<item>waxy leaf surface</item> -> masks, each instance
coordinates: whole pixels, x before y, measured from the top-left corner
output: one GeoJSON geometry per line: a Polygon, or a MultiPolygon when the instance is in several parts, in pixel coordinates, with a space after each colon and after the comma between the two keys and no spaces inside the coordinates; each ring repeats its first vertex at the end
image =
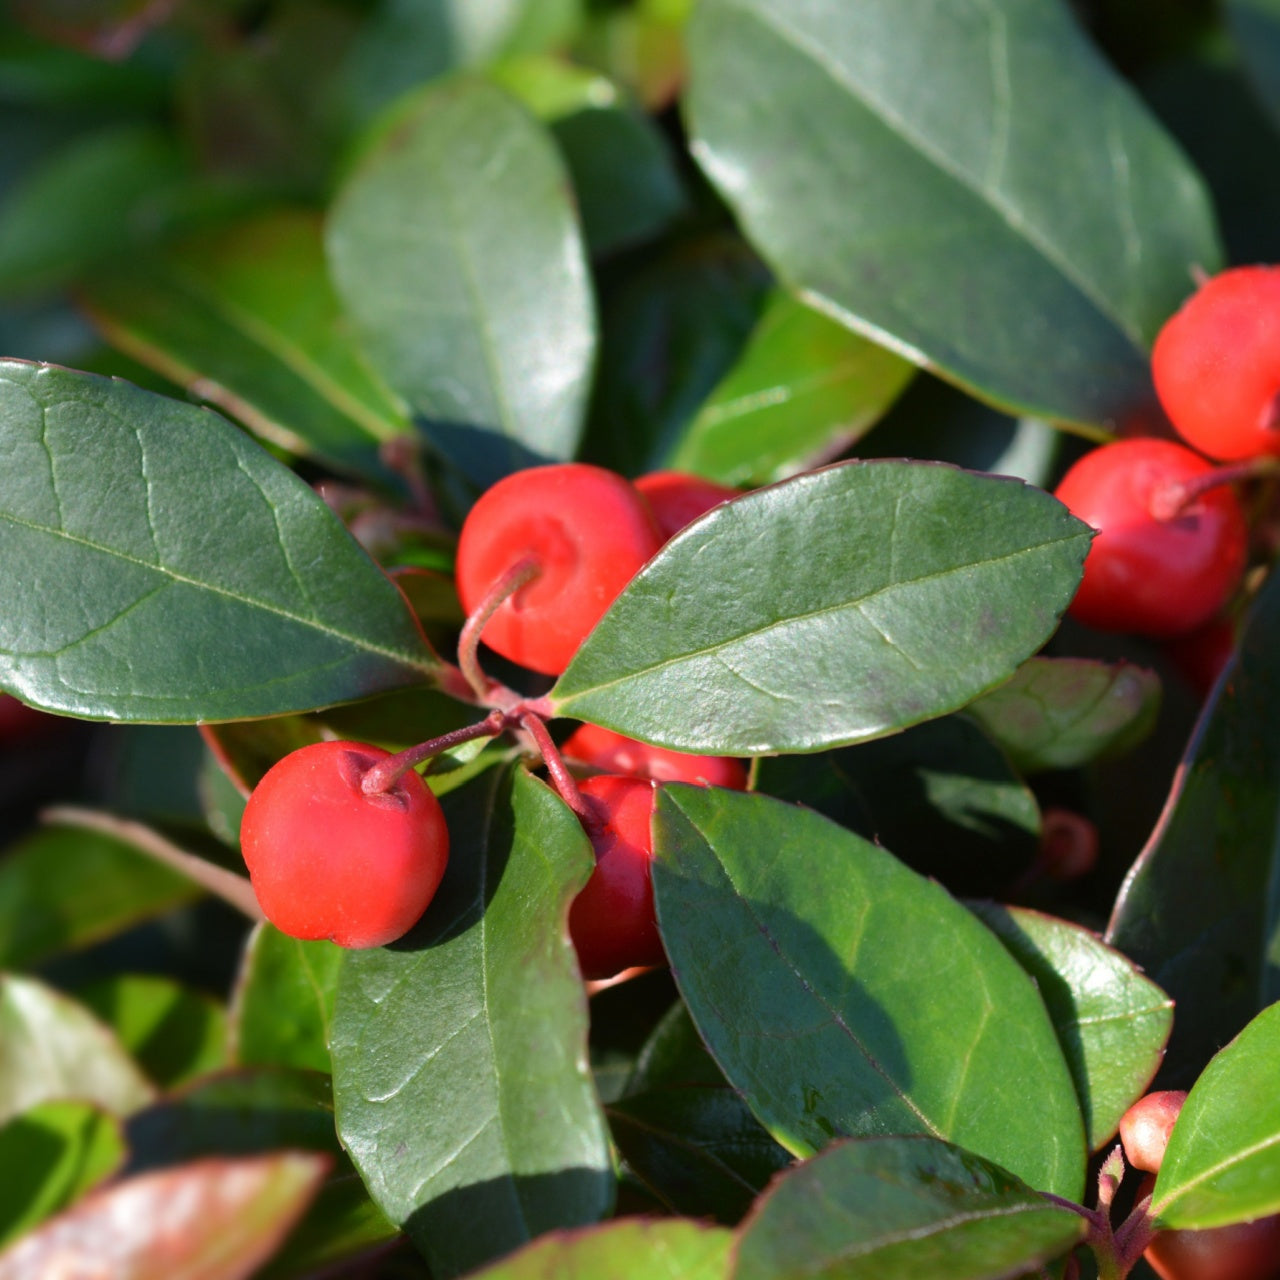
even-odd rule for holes
{"type": "Polygon", "coordinates": [[[809,751],[881,737],[955,709],[1006,678],[1051,635],[1078,582],[1090,532],[1053,498],[1018,482],[929,463],[879,461],[839,464],[750,494],[718,507],[680,533],[634,578],[586,640],[550,695],[560,711],[666,747],[721,754],[809,751]]]}
{"type": "Polygon", "coordinates": [[[317,1190],[329,1164],[328,1157],[292,1152],[233,1160],[211,1159],[154,1172],[111,1184],[0,1253],[0,1280],[29,1280],[33,1275],[110,1275],[113,1280],[172,1280],[176,1276],[199,1276],[201,1280],[237,1280],[254,1272],[274,1251],[317,1190]]]}
{"type": "Polygon", "coordinates": [[[915,1280],[940,1275],[952,1280],[1003,1280],[1063,1255],[1084,1235],[1085,1225],[1080,1215],[1053,1205],[997,1165],[949,1143],[926,1137],[887,1137],[837,1143],[775,1182],[742,1227],[734,1280],[915,1280]]]}
{"type": "Polygon", "coordinates": [[[402,409],[359,360],[328,276],[320,218],[313,213],[288,211],[262,215],[192,238],[168,253],[92,281],[84,297],[93,317],[112,344],[224,410],[260,435],[287,450],[386,482],[390,475],[377,459],[377,443],[411,431],[402,409]]]}
{"type": "Polygon", "coordinates": [[[595,345],[595,321],[582,240],[562,163],[546,130],[513,99],[492,84],[467,79],[427,89],[411,108],[401,109],[389,133],[363,157],[341,192],[328,224],[328,248],[336,284],[372,365],[406,403],[437,449],[481,485],[530,463],[569,459],[578,445],[595,345]]]}
{"type": "Polygon", "coordinates": [[[1173,1228],[1210,1228],[1280,1213],[1280,1092],[1274,1086],[1280,1054],[1280,1002],[1269,1006],[1213,1058],[1186,1098],[1170,1139],[1153,1194],[1152,1211],[1163,1225],[1173,1228]]]}
{"type": "Polygon", "coordinates": [[[1037,1189],[1075,1197],[1083,1190],[1084,1136],[1073,1085],[1051,1023],[1033,984],[992,934],[937,884],[913,873],[889,854],[818,815],[767,797],[671,784],[661,790],[655,817],[654,884],[660,927],[677,981],[699,1031],[715,1059],[774,1137],[797,1154],[810,1155],[835,1137],[922,1134],[947,1139],[1000,1164],[1037,1189]]]}
{"type": "Polygon", "coordinates": [[[311,708],[425,681],[439,668],[397,591],[308,486],[218,415],[114,381],[48,366],[0,361],[0,451],[6,474],[0,505],[0,592],[7,603],[0,624],[0,683],[32,704],[89,718],[154,721],[239,719],[311,708]]]}
{"type": "Polygon", "coordinates": [[[1064,5],[1018,0],[963,6],[904,0],[712,0],[699,6],[689,28],[691,72],[687,103],[695,155],[737,213],[745,230],[786,284],[846,323],[1006,408],[1084,424],[1113,421],[1150,397],[1146,346],[1186,290],[1187,269],[1196,262],[1211,272],[1221,261],[1210,206],[1197,174],[1137,98],[1081,35],[1064,5]]]}
{"type": "Polygon", "coordinates": [[[1112,664],[1080,658],[1034,657],[1020,667],[1011,680],[974,702],[967,710],[1006,751],[1014,764],[1023,771],[1075,768],[1105,754],[1120,752],[1136,743],[1153,727],[1161,699],[1161,685],[1157,674],[1125,660],[1112,664]]]}
{"type": "Polygon", "coordinates": [[[606,1275],[612,1280],[728,1280],[732,1234],[726,1229],[674,1219],[618,1221],[601,1226],[563,1233],[533,1243],[507,1259],[476,1274],[475,1280],[597,1280],[606,1275]]]}
{"type": "Polygon", "coordinates": [[[1051,1018],[1075,1082],[1091,1150],[1097,1150],[1115,1135],[1121,1116],[1142,1093],[1157,1071],[1173,1020],[1173,1001],[1124,957],[1085,928],[1029,909],[976,903],[970,908],[992,929],[1036,983],[1051,1018]]]}
{"type": "Polygon", "coordinates": [[[1105,939],[1126,954],[1174,999],[1177,1013],[1161,1079],[1164,1087],[1189,1089],[1210,1057],[1260,1010],[1280,997],[1280,971],[1274,961],[1280,941],[1280,878],[1277,874],[1278,825],[1276,780],[1280,773],[1280,672],[1274,659],[1280,639],[1280,576],[1273,575],[1257,599],[1241,636],[1234,666],[1204,710],[1178,769],[1162,815],[1120,890],[1105,939]]]}
{"type": "Polygon", "coordinates": [[[669,457],[670,466],[736,485],[761,484],[784,478],[830,456],[859,437],[875,423],[911,379],[915,369],[907,361],[830,319],[782,290],[774,290],[744,351],[698,412],[669,457]]]}
{"type": "Polygon", "coordinates": [[[339,1133],[376,1202],[412,1237],[438,1277],[464,1272],[549,1230],[594,1221],[609,1209],[614,1183],[604,1122],[586,1064],[586,1002],[566,928],[568,906],[592,867],[587,839],[574,815],[548,787],[524,773],[494,770],[444,799],[451,835],[450,863],[441,887],[419,926],[394,947],[349,953],[342,967],[331,1043],[339,1133]]]}

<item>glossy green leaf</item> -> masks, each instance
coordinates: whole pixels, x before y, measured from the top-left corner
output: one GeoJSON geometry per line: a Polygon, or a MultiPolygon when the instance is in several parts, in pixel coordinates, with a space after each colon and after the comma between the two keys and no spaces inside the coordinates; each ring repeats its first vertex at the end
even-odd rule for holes
{"type": "Polygon", "coordinates": [[[76,1101],[53,1101],[32,1108],[0,1127],[0,1168],[22,1174],[0,1180],[0,1243],[8,1242],[65,1207],[116,1171],[125,1158],[125,1146],[118,1121],[92,1105],[76,1101]]]}
{"type": "Polygon", "coordinates": [[[1277,778],[1280,774],[1280,673],[1274,659],[1280,639],[1280,577],[1273,575],[1258,597],[1241,636],[1232,673],[1205,708],[1180,763],[1160,819],[1120,890],[1105,938],[1134,961],[1174,999],[1177,1013],[1161,1080],[1166,1088],[1190,1088],[1209,1058],[1262,1008],[1280,998],[1280,973],[1274,961],[1280,941],[1280,880],[1277,876],[1277,778]]]}
{"type": "Polygon", "coordinates": [[[773,1135],[796,1154],[808,1155],[838,1136],[926,1134],[954,1142],[1002,1165],[1035,1188],[1077,1197],[1084,1186],[1084,1145],[1080,1108],[1051,1022],[1032,983],[993,935],[938,885],[910,871],[890,855],[817,814],[764,796],[670,784],[660,792],[655,819],[654,887],[662,936],[685,1001],[715,1060],[773,1135]]]}
{"type": "Polygon", "coordinates": [[[732,755],[817,749],[880,737],[955,709],[1004,679],[1051,635],[1078,582],[1091,533],[1052,498],[1020,483],[934,464],[881,461],[845,464],[809,473],[722,505],[678,535],[634,578],[583,644],[550,695],[558,711],[667,747],[732,755]]]}
{"type": "Polygon", "coordinates": [[[671,466],[735,485],[765,484],[797,473],[849,446],[873,425],[905,387],[915,372],[910,363],[814,310],[783,290],[773,291],[742,355],[706,401],[668,458],[671,466]]]}
{"type": "Polygon", "coordinates": [[[236,1160],[210,1159],[111,1183],[0,1254],[0,1280],[28,1280],[35,1275],[95,1275],[108,1259],[112,1280],[172,1280],[175,1275],[199,1276],[201,1280],[237,1280],[252,1273],[276,1249],[320,1185],[328,1165],[327,1157],[293,1151],[236,1160]]]}
{"type": "Polygon", "coordinates": [[[1235,1039],[1215,1055],[1187,1097],[1171,1135],[1153,1193],[1152,1211],[1162,1225],[1172,1228],[1211,1228],[1280,1213],[1280,1093],[1272,1087],[1280,1054],[1280,1003],[1275,1003],[1256,1016],[1235,1039]]]}
{"type": "Polygon", "coordinates": [[[211,998],[168,979],[150,975],[129,974],[106,977],[76,992],[80,1001],[116,1032],[122,1044],[152,1080],[165,1089],[222,1066],[226,1060],[227,1027],[225,1009],[211,998]]]}
{"type": "Polygon", "coordinates": [[[395,947],[348,953],[341,972],[331,1045],[340,1136],[372,1194],[391,1220],[404,1227],[438,1276],[457,1275],[548,1230],[596,1220],[609,1209],[613,1181],[603,1118],[585,1064],[586,1006],[565,926],[567,907],[591,870],[588,842],[572,812],[544,785],[523,772],[494,771],[445,798],[452,845],[446,878],[419,926],[395,947]]]}
{"type": "Polygon", "coordinates": [[[606,1275],[612,1280],[727,1280],[731,1273],[730,1250],[734,1238],[728,1230],[689,1221],[672,1220],[621,1220],[598,1227],[556,1234],[533,1243],[499,1263],[476,1274],[475,1280],[597,1280],[606,1275]]]}
{"type": "Polygon", "coordinates": [[[1077,1213],[1054,1205],[996,1165],[949,1143],[926,1137],[880,1137],[836,1144],[776,1182],[741,1229],[734,1280],[912,1280],[941,1275],[951,1280],[1002,1280],[1064,1255],[1084,1236],[1085,1222],[1077,1213]]]}
{"type": "Polygon", "coordinates": [[[0,361],[0,451],[6,459],[6,483],[0,505],[0,591],[7,601],[0,629],[0,683],[33,705],[92,718],[162,721],[237,719],[314,707],[426,681],[439,667],[398,593],[307,485],[217,415],[113,381],[53,367],[0,361]]]}
{"type": "Polygon", "coordinates": [[[1255,90],[1274,122],[1280,127],[1280,4],[1275,0],[1226,0],[1223,7],[1228,28],[1234,38],[1238,52],[1255,90]]]}
{"type": "Polygon", "coordinates": [[[150,258],[91,281],[84,298],[91,315],[110,343],[236,418],[267,440],[289,451],[387,482],[389,474],[377,459],[377,444],[410,431],[404,411],[359,360],[328,276],[320,216],[305,211],[277,211],[253,216],[187,240],[162,257],[150,258]]]}
{"type": "Polygon", "coordinates": [[[344,951],[327,940],[307,941],[291,938],[265,922],[255,930],[246,946],[233,997],[231,1020],[234,1060],[246,1065],[278,1065],[330,1071],[329,1038],[339,971],[344,951]]]}
{"type": "Polygon", "coordinates": [[[187,878],[141,854],[124,839],[68,825],[52,824],[38,828],[7,851],[0,863],[0,968],[31,968],[60,953],[81,948],[196,899],[200,889],[187,878]]]}
{"type": "Polygon", "coordinates": [[[94,1103],[113,1114],[125,1114],[147,1104],[154,1091],[112,1032],[75,1001],[32,979],[11,975],[0,976],[0,1124],[44,1102],[74,1098],[94,1103]]]}
{"type": "Polygon", "coordinates": [[[774,1174],[792,1163],[792,1156],[769,1136],[708,1054],[684,1005],[678,1002],[660,1022],[640,1054],[624,1095],[607,1105],[611,1131],[628,1170],[670,1211],[736,1225],[774,1174]]]}
{"type": "Polygon", "coordinates": [[[533,462],[570,458],[578,447],[595,344],[594,310],[581,238],[561,162],[547,130],[503,91],[483,81],[466,79],[431,88],[398,114],[390,132],[363,157],[341,191],[328,223],[328,246],[335,282],[371,363],[406,403],[436,448],[479,484],[533,462]]]}
{"type": "Polygon", "coordinates": [[[1024,772],[1076,768],[1091,761],[1128,750],[1151,731],[1160,708],[1162,686],[1156,673],[1127,661],[1108,663],[1081,658],[1034,657],[1022,665],[1008,682],[972,703],[967,710],[1004,749],[1015,765],[1024,772]]]}
{"type": "Polygon", "coordinates": [[[574,188],[587,244],[592,255],[605,255],[652,238],[685,209],[685,198],[670,150],[656,123],[628,102],[615,84],[604,77],[552,57],[515,59],[492,69],[493,78],[548,123],[564,157],[574,188]]]}
{"type": "Polygon", "coordinates": [[[1184,294],[1190,266],[1216,270],[1221,258],[1209,204],[1197,174],[1129,89],[1084,39],[1064,5],[1012,0],[959,9],[922,0],[822,0],[782,7],[760,0],[712,0],[699,6],[689,28],[691,79],[687,102],[696,156],[737,213],[749,236],[786,283],[832,315],[1004,407],[1057,420],[1103,424],[1150,398],[1147,349],[1159,326],[1184,294]]]}
{"type": "Polygon", "coordinates": [[[1173,1021],[1173,1001],[1121,954],[1102,943],[1096,935],[1081,926],[1034,911],[988,903],[970,903],[971,909],[992,929],[1036,983],[1054,1026],[1076,1086],[1090,1148],[1098,1151],[1115,1135],[1121,1116],[1144,1091],[1158,1069],[1173,1021]]]}
{"type": "Polygon", "coordinates": [[[918,872],[938,878],[953,891],[998,894],[1023,874],[1038,852],[1041,822],[1037,799],[982,730],[962,716],[947,716],[872,742],[813,757],[784,756],[761,759],[755,789],[812,808],[892,852],[918,872]]]}

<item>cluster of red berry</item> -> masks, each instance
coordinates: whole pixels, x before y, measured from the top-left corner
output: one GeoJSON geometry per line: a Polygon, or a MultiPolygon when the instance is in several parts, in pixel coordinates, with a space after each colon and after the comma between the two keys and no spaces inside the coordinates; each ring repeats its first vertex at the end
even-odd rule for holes
{"type": "Polygon", "coordinates": [[[459,669],[490,716],[478,725],[395,756],[373,745],[328,741],[296,750],[269,770],[250,796],[241,827],[242,850],[263,913],[281,930],[300,939],[328,938],[345,947],[381,946],[400,937],[419,919],[439,886],[447,862],[449,835],[440,805],[413,766],[453,741],[511,730],[523,733],[544,759],[553,783],[581,820],[595,852],[596,870],[571,907],[569,926],[584,977],[597,980],[665,959],[656,924],[650,870],[655,787],[666,780],[744,788],[747,774],[741,761],[664,751],[593,725],[581,725],[558,750],[534,706],[484,674],[475,656],[479,639],[509,661],[543,675],[561,674],[592,627],[644,563],[677,531],[738,491],[681,473],[660,471],[631,481],[598,466],[574,463],[533,468],[510,475],[485,492],[471,509],[460,533],[456,561],[457,590],[468,619],[459,638],[459,669]],[[596,772],[579,782],[564,762],[564,756],[596,772]]]}
{"type": "Polygon", "coordinates": [[[1229,270],[1204,282],[1160,332],[1152,355],[1155,389],[1171,425],[1185,443],[1155,438],[1129,438],[1104,445],[1083,456],[1063,477],[1055,496],[1097,531],[1071,613],[1089,626],[1171,640],[1209,628],[1208,636],[1240,585],[1248,560],[1249,524],[1232,484],[1263,473],[1280,452],[1280,267],[1256,266],[1229,270]]]}

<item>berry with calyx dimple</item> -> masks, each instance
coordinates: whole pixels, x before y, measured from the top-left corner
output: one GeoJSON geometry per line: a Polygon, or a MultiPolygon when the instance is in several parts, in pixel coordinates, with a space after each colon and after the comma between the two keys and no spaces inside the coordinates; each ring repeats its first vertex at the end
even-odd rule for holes
{"type": "Polygon", "coordinates": [[[1204,282],[1160,331],[1153,350],[1152,371],[1159,399],[1179,435],[1198,450],[1219,460],[1239,460],[1265,455],[1280,455],[1280,267],[1246,266],[1228,270],[1204,282]]]}
{"type": "Polygon", "coordinates": [[[1097,531],[1085,562],[1083,579],[1068,612],[1080,621],[1097,628],[1165,638],[1190,632],[1217,613],[1239,584],[1247,561],[1247,526],[1238,501],[1229,484],[1209,488],[1215,467],[1176,442],[1134,438],[1101,446],[1082,457],[1068,471],[1054,493],[1075,515],[1097,531]]]}
{"type": "Polygon", "coordinates": [[[457,587],[464,610],[471,615],[505,574],[526,560],[537,572],[497,608],[484,629],[483,640],[492,649],[517,664],[548,675],[561,674],[587,634],[625,586],[662,543],[651,511],[634,486],[619,474],[589,464],[570,463],[531,468],[506,476],[483,494],[470,511],[461,530],[456,561],[457,587]]]}
{"type": "Polygon", "coordinates": [[[564,742],[561,750],[565,757],[587,764],[607,773],[646,778],[664,782],[677,781],[742,790],[746,787],[747,771],[742,761],[734,758],[688,754],[650,745],[595,725],[583,724],[564,742]]]}
{"type": "Polygon", "coordinates": [[[608,978],[632,967],[665,964],[665,954],[657,928],[653,894],[651,868],[653,850],[651,820],[656,800],[655,784],[650,780],[601,774],[581,782],[580,791],[593,819],[586,824],[596,858],[596,870],[570,907],[569,926],[583,976],[588,979],[608,978]]]}
{"type": "Polygon", "coordinates": [[[285,934],[302,939],[328,939],[348,949],[385,945],[406,933],[422,915],[440,883],[448,857],[448,832],[440,805],[420,777],[410,769],[385,791],[370,795],[362,790],[363,774],[390,753],[365,743],[336,741],[308,745],[284,757],[266,773],[249,798],[241,824],[242,851],[258,901],[267,919],[285,934]]]}
{"type": "Polygon", "coordinates": [[[635,486],[648,502],[664,539],[668,540],[689,524],[722,502],[741,496],[741,491],[689,473],[668,470],[650,473],[636,478],[635,486]]]}
{"type": "Polygon", "coordinates": [[[1133,1168],[1152,1173],[1158,1173],[1173,1127],[1187,1095],[1185,1091],[1169,1090],[1150,1093],[1137,1101],[1126,1111],[1119,1123],[1119,1134],[1126,1159],[1133,1168]]]}

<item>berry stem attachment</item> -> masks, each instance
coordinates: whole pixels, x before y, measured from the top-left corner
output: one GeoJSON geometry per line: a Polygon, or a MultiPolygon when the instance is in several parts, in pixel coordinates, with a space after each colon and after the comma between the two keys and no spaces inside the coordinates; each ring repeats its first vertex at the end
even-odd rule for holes
{"type": "Polygon", "coordinates": [[[499,710],[494,710],[483,720],[416,745],[380,761],[366,772],[361,781],[361,789],[365,795],[375,795],[391,789],[406,772],[428,759],[454,747],[478,738],[496,736],[507,728],[507,715],[499,710]]]}
{"type": "Polygon", "coordinates": [[[1177,519],[1204,494],[1225,485],[1256,479],[1270,478],[1280,474],[1280,466],[1275,458],[1262,457],[1235,464],[1219,466],[1201,475],[1165,485],[1154,490],[1150,498],[1150,511],[1153,518],[1163,523],[1177,519]]]}
{"type": "Polygon", "coordinates": [[[543,759],[555,789],[583,824],[589,833],[598,825],[597,817],[588,804],[577,784],[576,780],[567,767],[542,718],[534,713],[528,712],[521,716],[520,723],[533,739],[543,759]]]}
{"type": "Polygon", "coordinates": [[[488,694],[490,681],[479,665],[477,651],[482,632],[493,615],[504,602],[541,573],[541,564],[533,557],[525,557],[515,562],[494,582],[468,617],[461,630],[458,643],[458,665],[477,698],[484,702],[488,694]]]}

